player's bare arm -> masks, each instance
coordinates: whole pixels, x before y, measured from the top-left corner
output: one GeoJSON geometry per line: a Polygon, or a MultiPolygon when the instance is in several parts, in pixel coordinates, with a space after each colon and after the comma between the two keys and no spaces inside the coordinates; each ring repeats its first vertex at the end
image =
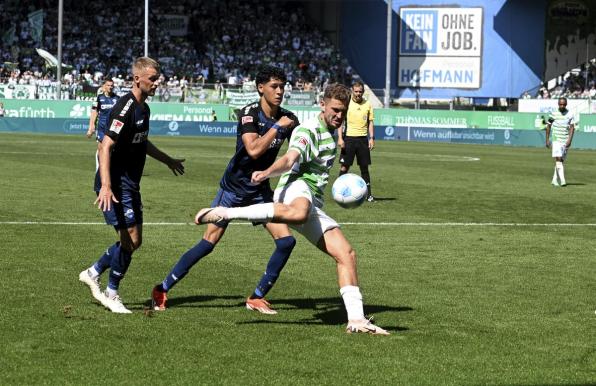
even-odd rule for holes
{"type": "Polygon", "coordinates": [[[248,154],[251,158],[256,159],[266,152],[277,135],[278,130],[282,129],[283,130],[291,129],[294,124],[294,120],[284,115],[264,136],[260,136],[256,133],[246,133],[242,135],[242,140],[248,154]]]}
{"type": "Polygon", "coordinates": [[[167,165],[172,171],[174,175],[183,175],[185,170],[183,163],[186,159],[179,159],[173,158],[168,155],[157,148],[151,141],[147,141],[147,154],[153,158],[167,165]]]}
{"type": "Polygon", "coordinates": [[[256,183],[260,183],[268,178],[276,177],[291,169],[294,164],[299,161],[300,154],[297,150],[289,149],[286,154],[274,162],[269,168],[264,171],[254,171],[250,182],[256,183]]]}
{"type": "Polygon", "coordinates": [[[549,148],[551,147],[550,139],[551,123],[547,123],[546,128],[546,147],[549,148]]]}
{"type": "Polygon", "coordinates": [[[94,110],[91,110],[89,126],[88,130],[86,134],[87,138],[91,138],[91,137],[96,130],[95,128],[95,124],[97,117],[97,111],[93,109],[94,110]]]}
{"type": "Polygon", "coordinates": [[[115,144],[114,140],[110,136],[105,136],[99,149],[99,168],[101,180],[101,188],[94,203],[103,211],[109,211],[111,208],[112,202],[118,203],[119,202],[114,195],[111,188],[110,163],[110,156],[112,149],[115,144]]]}

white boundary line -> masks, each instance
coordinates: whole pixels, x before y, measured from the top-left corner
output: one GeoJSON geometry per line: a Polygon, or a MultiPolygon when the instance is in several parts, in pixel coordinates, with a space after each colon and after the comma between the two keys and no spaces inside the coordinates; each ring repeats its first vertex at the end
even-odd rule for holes
{"type": "MultiPolygon", "coordinates": [[[[370,226],[387,226],[406,227],[410,226],[435,227],[526,227],[596,227],[596,223],[504,223],[488,222],[484,223],[474,222],[344,222],[339,225],[370,226]]],[[[54,225],[77,226],[86,226],[107,225],[103,222],[70,222],[48,221],[0,221],[0,225],[54,225]]],[[[146,222],[142,225],[149,226],[176,226],[195,225],[194,223],[188,222],[146,222]]],[[[230,225],[253,225],[250,223],[244,222],[230,223],[230,225]]]]}

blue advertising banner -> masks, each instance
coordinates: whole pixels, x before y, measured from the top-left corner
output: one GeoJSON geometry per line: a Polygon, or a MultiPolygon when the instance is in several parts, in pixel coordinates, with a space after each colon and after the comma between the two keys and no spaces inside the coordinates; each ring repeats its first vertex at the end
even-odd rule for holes
{"type": "MultiPolygon", "coordinates": [[[[88,119],[74,118],[73,119],[61,118],[46,119],[40,118],[5,118],[0,118],[0,132],[14,132],[14,131],[27,132],[78,134],[83,135],[87,131],[89,122],[88,119]]],[[[150,135],[189,136],[235,136],[237,123],[233,122],[199,122],[177,121],[151,121],[150,126],[150,135]]]]}

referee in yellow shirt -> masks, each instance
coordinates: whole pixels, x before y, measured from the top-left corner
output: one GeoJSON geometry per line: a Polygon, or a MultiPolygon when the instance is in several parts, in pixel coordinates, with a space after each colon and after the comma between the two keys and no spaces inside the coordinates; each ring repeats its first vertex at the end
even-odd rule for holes
{"type": "Polygon", "coordinates": [[[347,173],[353,162],[355,157],[360,168],[361,176],[367,184],[368,192],[368,196],[367,200],[370,202],[374,201],[371,188],[370,181],[369,166],[371,162],[370,150],[374,149],[374,118],[372,106],[368,101],[363,99],[364,87],[363,82],[357,81],[352,84],[352,98],[348,108],[347,117],[344,130],[338,130],[338,145],[341,149],[340,160],[340,175],[347,173]]]}

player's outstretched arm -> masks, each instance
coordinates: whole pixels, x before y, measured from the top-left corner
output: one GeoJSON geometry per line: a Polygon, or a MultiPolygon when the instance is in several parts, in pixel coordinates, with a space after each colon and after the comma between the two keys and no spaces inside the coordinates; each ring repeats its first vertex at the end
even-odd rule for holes
{"type": "Polygon", "coordinates": [[[173,158],[168,155],[157,148],[151,141],[147,141],[147,154],[153,158],[167,165],[172,171],[175,176],[184,174],[185,169],[183,163],[186,159],[179,159],[173,158]]]}
{"type": "Polygon", "coordinates": [[[260,183],[268,178],[276,177],[291,169],[294,164],[299,161],[300,154],[297,150],[293,149],[289,149],[285,155],[275,161],[269,168],[264,171],[257,171],[253,172],[251,182],[256,183],[260,183]]]}

